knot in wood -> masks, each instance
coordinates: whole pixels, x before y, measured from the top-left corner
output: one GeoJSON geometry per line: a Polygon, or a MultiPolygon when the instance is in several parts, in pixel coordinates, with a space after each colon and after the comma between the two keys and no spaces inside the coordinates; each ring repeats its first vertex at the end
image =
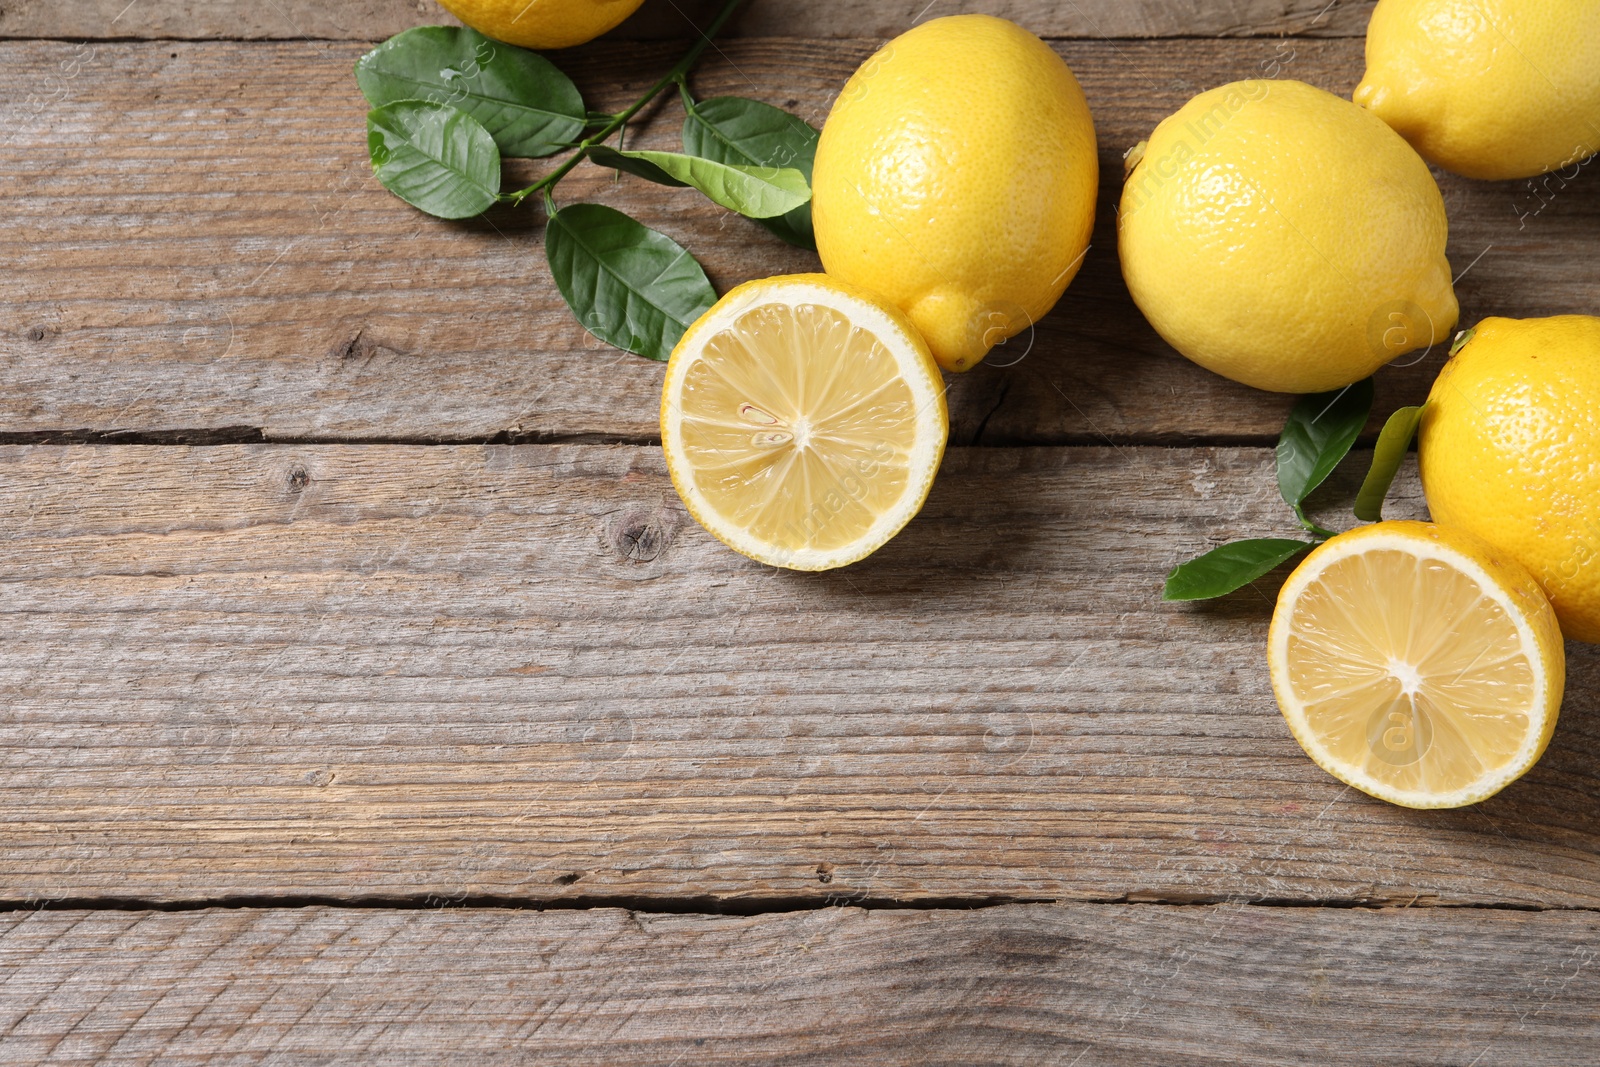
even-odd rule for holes
{"type": "Polygon", "coordinates": [[[609,540],[613,552],[621,559],[636,563],[651,563],[662,556],[671,540],[673,531],[660,512],[635,509],[623,514],[613,523],[609,540]]]}

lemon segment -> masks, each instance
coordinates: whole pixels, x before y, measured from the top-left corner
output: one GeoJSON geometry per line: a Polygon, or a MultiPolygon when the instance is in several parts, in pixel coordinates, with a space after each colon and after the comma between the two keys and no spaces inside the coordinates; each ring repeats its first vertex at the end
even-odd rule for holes
{"type": "Polygon", "coordinates": [[[1469,534],[1419,522],[1384,522],[1332,539],[1309,556],[1287,581],[1280,595],[1269,634],[1269,659],[1276,698],[1292,733],[1311,758],[1335,777],[1372,796],[1413,809],[1455,807],[1484,800],[1526,772],[1542,754],[1553,731],[1564,687],[1564,651],[1553,611],[1530,574],[1469,534]]]}
{"type": "Polygon", "coordinates": [[[822,275],[801,275],[749,283],[730,292],[687,331],[669,360],[661,411],[663,445],[673,483],[690,513],[712,534],[736,550],[763,563],[798,570],[824,570],[858,561],[884,544],[908,523],[926,499],[947,442],[948,424],[942,379],[925,343],[902,314],[881,299],[822,275]]]}

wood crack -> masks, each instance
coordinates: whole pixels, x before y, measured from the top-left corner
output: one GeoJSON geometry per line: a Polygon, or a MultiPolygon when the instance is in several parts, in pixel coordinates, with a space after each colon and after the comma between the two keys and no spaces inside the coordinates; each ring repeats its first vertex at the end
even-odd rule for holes
{"type": "Polygon", "coordinates": [[[852,908],[867,911],[969,911],[1037,905],[1178,908],[1336,909],[1370,911],[1484,911],[1532,913],[1564,912],[1600,914],[1600,906],[1483,901],[1416,900],[1403,894],[1377,898],[1249,898],[1202,894],[1153,895],[1144,893],[1105,897],[981,897],[894,898],[840,894],[812,898],[776,897],[646,897],[601,895],[554,899],[488,895],[455,896],[442,906],[438,895],[383,897],[276,897],[224,896],[177,901],[130,898],[65,898],[50,900],[0,900],[0,913],[47,911],[184,912],[215,910],[262,911],[332,908],[353,911],[569,911],[622,910],[636,916],[671,915],[750,917],[852,908]]]}

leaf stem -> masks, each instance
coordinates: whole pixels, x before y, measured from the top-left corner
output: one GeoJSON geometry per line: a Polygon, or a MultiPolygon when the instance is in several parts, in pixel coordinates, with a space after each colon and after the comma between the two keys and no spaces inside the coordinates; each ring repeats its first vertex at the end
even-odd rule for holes
{"type": "Polygon", "coordinates": [[[1325,540],[1337,536],[1337,532],[1329,530],[1312,521],[1306,514],[1302,506],[1295,506],[1294,510],[1302,527],[1311,534],[1321,540],[1325,540]]]}
{"type": "Polygon", "coordinates": [[[682,84],[686,75],[733,14],[743,0],[728,0],[700,38],[669,72],[629,108],[615,115],[598,131],[578,144],[576,150],[555,170],[531,186],[502,196],[503,199],[517,205],[529,196],[553,187],[587,157],[590,150],[607,140],[668,87],[682,84]]]}

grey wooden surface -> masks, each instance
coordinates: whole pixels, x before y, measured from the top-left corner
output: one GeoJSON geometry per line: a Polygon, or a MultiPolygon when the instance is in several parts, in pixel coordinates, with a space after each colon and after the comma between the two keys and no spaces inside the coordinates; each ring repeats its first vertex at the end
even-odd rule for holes
{"type": "MultiPolygon", "coordinates": [[[[816,38],[864,38],[893,36],[921,19],[974,11],[1010,17],[1044,37],[1070,38],[1306,35],[1356,37],[1363,35],[1374,0],[931,0],[751,0],[731,24],[727,35],[816,38]]],[[[237,39],[330,39],[367,41],[381,39],[418,23],[455,22],[428,0],[140,0],[11,0],[0,13],[0,35],[11,37],[237,39]]],[[[648,0],[639,10],[606,40],[684,38],[710,21],[722,0],[648,0]]]]}
{"type": "Polygon", "coordinates": [[[951,1064],[1137,1067],[1154,1063],[1436,1067],[1572,1067],[1600,1044],[1600,916],[1586,912],[1075,905],[948,911],[830,909],[748,917],[660,915],[611,909],[535,912],[482,909],[411,912],[323,908],[170,913],[50,912],[0,916],[0,1044],[21,1059],[65,1064],[561,1063],[566,1064],[951,1064]]]}
{"type": "MultiPolygon", "coordinates": [[[[1105,183],[1094,247],[1062,306],[999,362],[952,382],[953,449],[925,513],[871,561],[827,576],[779,574],[730,554],[685,517],[652,445],[660,367],[610,351],[575,327],[551,290],[534,211],[456,225],[424,219],[371,179],[350,65],[374,39],[441,16],[414,0],[0,1],[0,811],[0,1063],[763,1063],[1563,1065],[1593,1061],[1600,1039],[1596,913],[1600,910],[1600,657],[1572,644],[1567,701],[1550,752],[1528,777],[1489,802],[1456,812],[1404,812],[1345,789],[1302,757],[1274,708],[1262,661],[1272,579],[1208,607],[1158,602],[1170,565],[1229,537],[1293,533],[1273,482],[1269,448],[1291,400],[1234,387],[1177,358],[1142,321],[1117,276],[1113,222],[1120,154],[1196,90],[1241,77],[1282,75],[1347,94],[1359,77],[1367,3],[1308,0],[999,0],[986,4],[755,0],[693,78],[698,93],[755,95],[821,122],[836,89],[881,38],[925,17],[973,8],[1010,15],[1056,42],[1094,107],[1105,183]]],[[[1442,175],[1464,318],[1596,310],[1600,190],[1588,168],[1560,185],[1480,184],[1442,175]]],[[[691,247],[720,288],[816,262],[689,196],[583,170],[561,193],[624,208],[691,247]]],[[[618,107],[672,61],[710,4],[654,0],[608,40],[560,55],[594,107],[618,107]]],[[[1381,372],[1377,416],[1424,395],[1442,352],[1381,372]]],[[[1316,499],[1319,516],[1346,526],[1361,455],[1316,499]]],[[[630,144],[672,147],[680,119],[671,104],[632,128],[630,144]]],[[[1424,513],[1413,469],[1406,470],[1391,514],[1424,513]]]]}
{"type": "MultiPolygon", "coordinates": [[[[537,210],[498,210],[480,223],[431,221],[384,192],[371,176],[351,66],[366,46],[342,43],[72,43],[0,42],[0,80],[10,141],[0,163],[0,431],[31,440],[156,434],[190,440],[648,440],[654,436],[661,367],[614,351],[584,332],[561,303],[545,265],[537,210]]],[[[1271,442],[1290,401],[1228,382],[1182,359],[1155,336],[1126,294],[1116,257],[1113,206],[1120,193],[1121,154],[1197,89],[1273,71],[1347,94],[1361,77],[1361,40],[1065,42],[1057,45],[1081,77],[1096,117],[1104,178],[1099,222],[1083,269],[1055,312],[985,366],[952,382],[951,402],[956,443],[1271,442]]],[[[1551,314],[1592,306],[1600,277],[1600,186],[1588,168],[1562,187],[1530,193],[1525,183],[1485,184],[1442,175],[1465,322],[1493,314],[1551,314]]],[[[693,250],[721,290],[753,277],[818,268],[817,260],[692,194],[586,166],[560,190],[564,202],[594,199],[630,211],[693,250]]],[[[822,123],[833,95],[874,42],[740,40],[721,45],[693,81],[699,94],[756,94],[822,123]]],[[[595,107],[620,107],[678,55],[676,44],[588,48],[570,65],[595,107]]],[[[1378,375],[1380,412],[1421,400],[1444,357],[1444,345],[1408,356],[1378,375]]],[[[675,101],[632,135],[634,145],[676,148],[682,113],[675,101]]]]}
{"type": "MultiPolygon", "coordinates": [[[[1486,804],[1456,812],[1410,813],[1348,790],[1301,755],[1273,704],[1263,662],[1272,584],[1204,608],[1159,603],[1165,570],[1224,538],[1294,532],[1265,449],[967,449],[951,453],[924,513],[865,564],[818,577],[776,572],[728,552],[682,513],[655,447],[617,446],[13,447],[0,452],[6,630],[0,697],[12,727],[0,783],[9,825],[0,874],[11,898],[195,901],[241,897],[785,900],[1254,899],[1600,906],[1600,790],[1595,647],[1573,645],[1568,699],[1551,751],[1528,778],[1486,804]]],[[[1390,513],[1421,513],[1414,475],[1390,513]]],[[[1324,501],[1348,506],[1348,476],[1324,501]]]]}

